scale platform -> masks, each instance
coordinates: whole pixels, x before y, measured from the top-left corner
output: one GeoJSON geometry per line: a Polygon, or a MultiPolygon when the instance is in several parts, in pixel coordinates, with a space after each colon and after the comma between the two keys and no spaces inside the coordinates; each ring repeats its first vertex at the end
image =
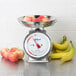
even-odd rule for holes
{"type": "MultiPolygon", "coordinates": [[[[23,20],[26,16],[19,17],[18,20],[20,23],[27,27],[34,28],[36,28],[38,24],[39,29],[41,26],[42,28],[45,27],[52,26],[55,22],[56,24],[56,20],[55,17],[47,15],[33,15],[35,18],[39,16],[43,16],[50,19],[50,21],[45,21],[35,22],[25,21],[23,20]]],[[[31,15],[30,14],[30,16],[31,16],[31,15]]]]}
{"type": "Polygon", "coordinates": [[[43,59],[37,60],[30,57],[29,56],[28,62],[31,63],[45,63],[43,62],[47,63],[48,61],[49,60],[45,58],[43,59]]]}

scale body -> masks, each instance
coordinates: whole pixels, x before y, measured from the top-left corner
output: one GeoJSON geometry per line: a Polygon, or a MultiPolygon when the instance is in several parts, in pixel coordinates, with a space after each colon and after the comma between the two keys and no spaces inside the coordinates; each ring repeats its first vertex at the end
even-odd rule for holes
{"type": "Polygon", "coordinates": [[[29,58],[28,60],[30,60],[27,62],[48,62],[48,61],[46,57],[49,53],[52,48],[51,40],[49,36],[48,36],[44,30],[41,30],[37,29],[33,31],[32,31],[25,37],[23,45],[25,51],[26,50],[25,52],[28,54],[29,58]],[[38,43],[38,47],[37,45],[38,43]],[[46,50],[47,50],[47,51],[46,52],[46,50]]]}
{"type": "MultiPolygon", "coordinates": [[[[45,29],[44,31],[44,27],[46,27],[52,25],[54,22],[55,24],[55,19],[52,19],[51,16],[45,16],[51,19],[51,21],[45,22],[31,22],[23,21],[23,19],[25,16],[22,17],[21,18],[20,16],[19,21],[26,26],[31,27],[31,31],[29,31],[29,33],[25,38],[23,43],[23,47],[25,51],[28,56],[28,62],[41,62],[39,63],[44,62],[48,62],[48,58],[47,57],[49,53],[50,53],[52,49],[52,45],[51,38],[47,35],[45,29]],[[33,29],[34,27],[34,31],[33,29]]],[[[39,15],[33,15],[36,17],[41,16],[39,15]]]]}

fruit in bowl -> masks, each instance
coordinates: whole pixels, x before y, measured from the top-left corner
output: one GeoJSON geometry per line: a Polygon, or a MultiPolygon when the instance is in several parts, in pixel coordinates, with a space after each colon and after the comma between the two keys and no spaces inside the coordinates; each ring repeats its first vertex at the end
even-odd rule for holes
{"type": "Polygon", "coordinates": [[[41,19],[43,20],[41,21],[50,21],[50,19],[45,17],[41,19]]]}
{"type": "Polygon", "coordinates": [[[23,20],[24,21],[35,22],[46,21],[50,21],[50,19],[44,16],[40,16],[36,18],[33,16],[25,16],[23,20]]]}
{"type": "Polygon", "coordinates": [[[35,17],[33,16],[28,16],[24,17],[23,21],[27,21],[31,22],[35,21],[35,17]]]}
{"type": "Polygon", "coordinates": [[[26,16],[26,18],[25,16],[23,21],[32,21],[32,20],[30,16],[26,16]]]}

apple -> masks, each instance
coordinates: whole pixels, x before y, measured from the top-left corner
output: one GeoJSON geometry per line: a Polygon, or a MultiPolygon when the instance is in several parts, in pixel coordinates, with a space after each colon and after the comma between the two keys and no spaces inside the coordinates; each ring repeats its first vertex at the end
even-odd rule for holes
{"type": "Polygon", "coordinates": [[[9,49],[7,48],[3,48],[1,51],[1,53],[2,57],[3,57],[7,59],[8,59],[8,57],[9,49]]]}
{"type": "Polygon", "coordinates": [[[14,52],[18,54],[18,59],[22,59],[24,56],[24,51],[20,49],[16,48],[12,48],[11,47],[10,52],[14,52]]]}
{"type": "Polygon", "coordinates": [[[44,17],[45,16],[39,16],[38,18],[39,18],[41,22],[44,17]]]}
{"type": "Polygon", "coordinates": [[[9,52],[8,58],[11,62],[15,62],[18,61],[18,54],[15,52],[19,49],[17,48],[13,47],[15,48],[11,48],[9,52]]]}
{"type": "Polygon", "coordinates": [[[35,21],[35,17],[33,16],[31,16],[31,21],[34,22],[35,21]]]}
{"type": "Polygon", "coordinates": [[[4,53],[5,52],[1,51],[1,56],[4,57],[4,53]]]}
{"type": "Polygon", "coordinates": [[[32,18],[29,16],[25,16],[23,20],[24,21],[32,21],[32,18]]]}
{"type": "Polygon", "coordinates": [[[5,58],[5,59],[9,59],[9,61],[14,62],[18,61],[18,59],[22,59],[24,56],[24,51],[20,49],[14,47],[14,48],[9,49],[7,48],[3,48],[1,51],[1,56],[5,58]]]}
{"type": "Polygon", "coordinates": [[[19,49],[15,47],[13,48],[12,49],[11,47],[10,52],[14,52],[19,49]]]}
{"type": "Polygon", "coordinates": [[[24,56],[24,51],[20,49],[15,52],[18,54],[18,59],[22,59],[24,56]]]}
{"type": "Polygon", "coordinates": [[[15,62],[18,61],[18,54],[15,52],[10,52],[8,56],[8,57],[11,62],[15,62]]]}
{"type": "Polygon", "coordinates": [[[8,59],[8,55],[9,53],[10,52],[6,51],[4,53],[4,58],[7,59],[8,59]]]}
{"type": "Polygon", "coordinates": [[[39,18],[35,18],[34,22],[39,22],[41,20],[39,18]]]}
{"type": "Polygon", "coordinates": [[[45,18],[42,19],[42,21],[50,21],[50,19],[45,17],[45,18]]]}

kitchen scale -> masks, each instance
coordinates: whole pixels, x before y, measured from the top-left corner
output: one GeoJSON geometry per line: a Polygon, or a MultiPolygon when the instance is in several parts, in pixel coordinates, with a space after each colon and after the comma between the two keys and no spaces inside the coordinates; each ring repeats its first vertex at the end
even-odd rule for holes
{"type": "MultiPolygon", "coordinates": [[[[34,22],[28,21],[24,21],[24,19],[26,16],[19,17],[19,19],[18,19],[20,23],[21,23],[25,26],[32,28],[31,29],[29,32],[29,33],[25,38],[23,43],[23,47],[28,56],[28,62],[48,62],[48,58],[47,57],[49,53],[50,53],[52,49],[52,45],[51,38],[46,34],[46,30],[44,30],[44,28],[52,25],[56,22],[55,18],[54,18],[51,16],[45,15],[44,17],[48,18],[51,20],[49,21],[42,21],[34,22]]],[[[44,15],[34,15],[35,18],[39,18],[37,17],[42,16],[44,15]]]]}

